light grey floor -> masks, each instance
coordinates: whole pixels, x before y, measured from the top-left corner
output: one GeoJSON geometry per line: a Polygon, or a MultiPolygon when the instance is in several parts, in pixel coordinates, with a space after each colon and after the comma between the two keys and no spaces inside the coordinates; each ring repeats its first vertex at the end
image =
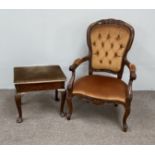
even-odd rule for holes
{"type": "Polygon", "coordinates": [[[107,104],[100,106],[96,106],[85,101],[77,98],[74,99],[74,112],[71,121],[67,121],[65,118],[61,118],[58,113],[59,103],[54,101],[54,95],[52,91],[46,92],[29,93],[23,96],[23,112],[24,122],[20,124],[16,124],[15,120],[17,113],[14,100],[14,90],[0,90],[0,144],[155,144],[155,92],[150,92],[144,91],[138,92],[134,92],[134,98],[132,104],[132,109],[131,114],[128,120],[129,128],[127,133],[122,132],[121,127],[121,119],[123,110],[124,109],[120,106],[116,108],[111,104],[107,104]]]}

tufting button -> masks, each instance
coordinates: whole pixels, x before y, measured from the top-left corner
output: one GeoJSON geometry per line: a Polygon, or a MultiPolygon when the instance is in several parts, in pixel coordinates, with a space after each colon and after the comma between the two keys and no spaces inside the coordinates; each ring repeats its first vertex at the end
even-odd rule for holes
{"type": "Polygon", "coordinates": [[[120,49],[124,48],[123,47],[123,44],[120,44],[120,49]]]}
{"type": "Polygon", "coordinates": [[[113,61],[109,60],[109,64],[113,63],[111,62],[113,61]]]}
{"type": "Polygon", "coordinates": [[[110,39],[110,34],[108,34],[107,37],[107,39],[110,39]]]}
{"type": "Polygon", "coordinates": [[[95,54],[96,55],[98,56],[99,55],[99,51],[97,50],[95,54]]]}
{"type": "Polygon", "coordinates": [[[101,63],[104,61],[100,60],[100,64],[101,63]]]}
{"type": "Polygon", "coordinates": [[[105,54],[106,58],[108,56],[108,52],[106,50],[105,54]]]}
{"type": "Polygon", "coordinates": [[[118,34],[116,38],[116,40],[119,40],[120,39],[120,35],[118,34]]]}
{"type": "Polygon", "coordinates": [[[118,57],[117,51],[116,53],[115,51],[114,57],[118,57]]]}
{"type": "Polygon", "coordinates": [[[96,46],[96,42],[94,40],[93,45],[96,46]]]}
{"type": "Polygon", "coordinates": [[[101,39],[102,36],[99,32],[98,37],[98,39],[101,39]]]}
{"type": "Polygon", "coordinates": [[[101,46],[104,47],[104,42],[103,43],[102,41],[101,46]]]}
{"type": "Polygon", "coordinates": [[[114,46],[113,42],[112,44],[111,42],[111,48],[115,47],[114,46]]]}

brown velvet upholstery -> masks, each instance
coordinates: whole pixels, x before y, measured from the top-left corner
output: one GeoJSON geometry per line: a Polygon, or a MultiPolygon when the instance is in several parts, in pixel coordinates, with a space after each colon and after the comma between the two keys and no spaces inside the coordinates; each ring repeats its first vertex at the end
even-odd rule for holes
{"type": "Polygon", "coordinates": [[[105,100],[116,101],[122,102],[125,103],[128,95],[128,88],[127,86],[122,80],[111,77],[107,77],[98,75],[91,75],[89,76],[85,76],[75,81],[73,88],[73,92],[71,92],[75,95],[82,95],[90,97],[97,99],[105,100]]]}
{"type": "Polygon", "coordinates": [[[129,29],[124,26],[122,26],[114,24],[107,24],[103,25],[98,25],[94,27],[91,31],[90,35],[92,52],[92,67],[95,69],[107,69],[116,72],[120,71],[122,62],[122,59],[128,43],[130,35],[130,33],[129,29]]]}

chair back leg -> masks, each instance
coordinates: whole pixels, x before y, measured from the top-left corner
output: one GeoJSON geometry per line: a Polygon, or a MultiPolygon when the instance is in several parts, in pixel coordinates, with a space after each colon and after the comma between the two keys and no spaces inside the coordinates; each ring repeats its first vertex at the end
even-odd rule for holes
{"type": "Polygon", "coordinates": [[[68,109],[67,116],[66,115],[67,120],[70,120],[71,118],[72,113],[73,109],[72,102],[72,97],[69,93],[68,91],[67,94],[67,99],[66,97],[68,109]]]}

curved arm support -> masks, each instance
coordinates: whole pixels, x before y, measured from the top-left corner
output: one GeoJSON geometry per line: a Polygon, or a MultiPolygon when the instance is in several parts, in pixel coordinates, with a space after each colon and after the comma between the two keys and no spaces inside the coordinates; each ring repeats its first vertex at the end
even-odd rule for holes
{"type": "Polygon", "coordinates": [[[131,63],[126,59],[125,62],[125,64],[128,68],[130,72],[130,76],[128,84],[129,94],[129,98],[132,99],[132,85],[133,79],[134,81],[137,77],[136,72],[136,66],[135,65],[131,63]]]}
{"type": "Polygon", "coordinates": [[[84,62],[88,60],[89,60],[89,56],[84,56],[86,57],[76,59],[73,63],[69,68],[70,71],[74,72],[79,65],[84,62]]]}
{"type": "Polygon", "coordinates": [[[70,79],[67,87],[67,90],[70,94],[72,91],[75,78],[75,71],[78,66],[84,62],[89,60],[89,56],[84,56],[86,57],[76,59],[73,64],[69,67],[69,70],[72,71],[72,75],[70,79]]]}
{"type": "Polygon", "coordinates": [[[130,80],[132,80],[132,81],[136,79],[136,66],[128,61],[129,60],[125,60],[125,63],[129,69],[130,73],[130,80]]]}

